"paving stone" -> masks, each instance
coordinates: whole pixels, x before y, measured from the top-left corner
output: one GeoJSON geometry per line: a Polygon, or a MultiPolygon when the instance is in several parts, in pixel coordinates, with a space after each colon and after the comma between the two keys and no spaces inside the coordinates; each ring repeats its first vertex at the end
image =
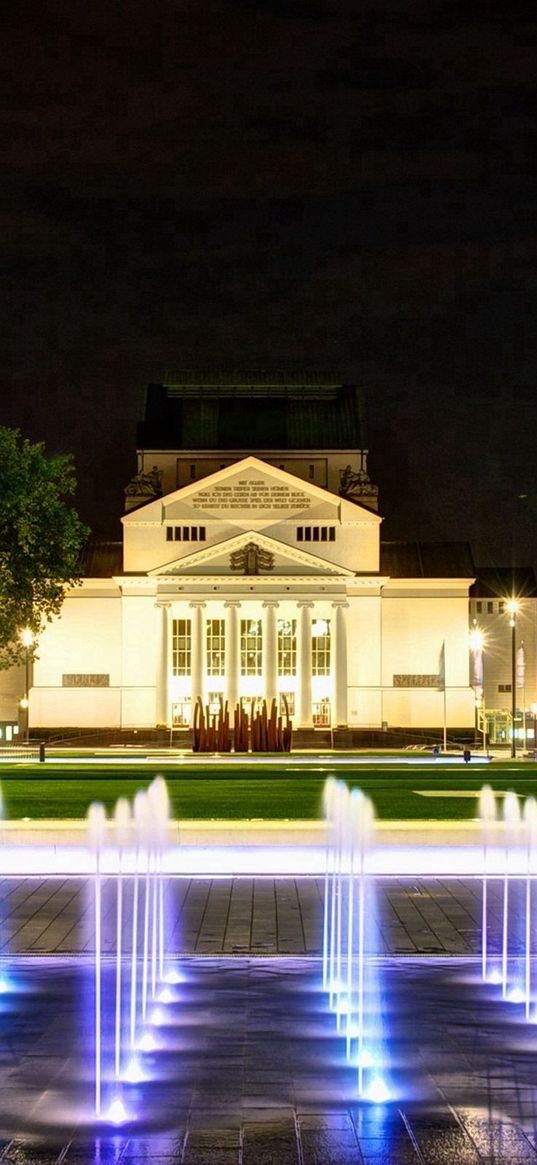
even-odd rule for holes
{"type": "Polygon", "coordinates": [[[62,1150],[61,1144],[54,1147],[46,1143],[41,1145],[33,1141],[26,1141],[22,1139],[16,1139],[6,1145],[0,1159],[3,1165],[55,1165],[62,1150]]]}
{"type": "Polygon", "coordinates": [[[523,1130],[511,1124],[498,1123],[466,1114],[462,1111],[460,1115],[465,1128],[475,1144],[481,1157],[486,1156],[511,1159],[517,1158],[526,1162],[537,1163],[537,1154],[523,1130]]]}
{"type": "Polygon", "coordinates": [[[304,1165],[361,1165],[363,1158],[354,1134],[349,1131],[333,1129],[319,1129],[315,1130],[301,1129],[301,1143],[304,1165]]]}
{"type": "Polygon", "coordinates": [[[279,1124],[275,1122],[265,1126],[257,1123],[253,1125],[247,1122],[244,1126],[244,1135],[242,1157],[242,1165],[296,1165],[300,1165],[298,1144],[294,1125],[290,1121],[279,1124]]]}
{"type": "Polygon", "coordinates": [[[482,1160],[469,1137],[465,1137],[461,1130],[451,1131],[440,1129],[436,1130],[432,1129],[427,1133],[416,1138],[419,1149],[427,1165],[448,1165],[452,1162],[458,1165],[480,1165],[482,1160]]]}

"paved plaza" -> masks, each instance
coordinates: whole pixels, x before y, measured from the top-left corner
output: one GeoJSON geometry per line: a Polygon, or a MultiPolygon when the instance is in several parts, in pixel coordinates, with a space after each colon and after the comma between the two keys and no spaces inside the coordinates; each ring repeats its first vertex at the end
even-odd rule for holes
{"type": "MultiPolygon", "coordinates": [[[[537,1061],[534,1024],[524,1024],[520,1008],[500,1001],[497,990],[481,985],[478,960],[481,899],[479,882],[383,880],[379,886],[376,936],[382,956],[377,964],[383,1049],[393,1098],[389,1104],[363,1104],[356,1101],[356,1069],[345,1062],[344,1045],[320,988],[323,881],[314,879],[173,879],[167,890],[172,947],[184,975],[159,1033],[160,1049],[147,1058],[147,1081],[123,1091],[132,1122],[114,1132],[104,1127],[97,1136],[91,1117],[92,1073],[92,899],[90,886],[80,879],[4,879],[0,885],[2,951],[17,992],[1,998],[3,1037],[0,1046],[0,1165],[81,1165],[152,1162],[156,1165],[365,1165],[537,1165],[537,1061]]],[[[499,920],[500,884],[490,883],[491,898],[499,920]]],[[[520,905],[512,892],[515,915],[520,905]]]]}
{"type": "MultiPolygon", "coordinates": [[[[324,879],[306,878],[226,878],[172,879],[168,885],[169,928],[172,951],[184,955],[316,956],[321,954],[324,879]]],[[[414,880],[378,879],[378,910],[374,948],[382,955],[450,954],[468,955],[480,953],[481,883],[477,880],[414,880]]],[[[0,948],[16,955],[50,954],[67,955],[88,952],[94,947],[91,901],[87,880],[68,877],[54,879],[38,878],[4,878],[0,883],[0,948]]],[[[490,881],[490,907],[500,920],[501,880],[490,881]]],[[[130,918],[126,909],[125,926],[128,931],[130,918]]]]}

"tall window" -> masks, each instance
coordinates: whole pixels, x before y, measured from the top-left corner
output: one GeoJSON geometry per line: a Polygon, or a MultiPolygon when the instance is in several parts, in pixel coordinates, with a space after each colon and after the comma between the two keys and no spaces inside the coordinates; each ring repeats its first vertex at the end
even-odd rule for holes
{"type": "Polygon", "coordinates": [[[288,620],[284,619],[278,620],[278,674],[281,676],[292,676],[296,675],[296,620],[292,619],[288,620]]]}
{"type": "Polygon", "coordinates": [[[312,624],[312,674],[315,676],[325,676],[330,674],[331,650],[330,621],[322,619],[316,619],[312,624]]]}
{"type": "Polygon", "coordinates": [[[174,676],[186,676],[191,674],[191,620],[179,619],[174,619],[172,631],[172,671],[174,676]]]}
{"type": "Polygon", "coordinates": [[[216,675],[223,675],[225,671],[225,619],[208,619],[206,627],[207,669],[207,674],[211,676],[216,675]]]}
{"type": "Polygon", "coordinates": [[[241,676],[257,676],[262,675],[262,622],[259,618],[252,620],[241,620],[240,648],[241,652],[241,676]]]}

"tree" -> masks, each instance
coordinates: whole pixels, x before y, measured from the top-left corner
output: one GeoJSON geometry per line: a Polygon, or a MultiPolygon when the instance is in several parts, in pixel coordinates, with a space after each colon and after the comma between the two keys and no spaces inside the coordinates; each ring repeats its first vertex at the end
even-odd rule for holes
{"type": "Polygon", "coordinates": [[[75,511],[65,501],[75,492],[76,482],[73,461],[70,455],[46,456],[43,443],[34,444],[22,438],[19,431],[0,427],[0,669],[24,661],[27,650],[21,639],[22,629],[31,629],[36,642],[44,628],[60,611],[66,590],[80,579],[80,554],[88,532],[75,511]]]}

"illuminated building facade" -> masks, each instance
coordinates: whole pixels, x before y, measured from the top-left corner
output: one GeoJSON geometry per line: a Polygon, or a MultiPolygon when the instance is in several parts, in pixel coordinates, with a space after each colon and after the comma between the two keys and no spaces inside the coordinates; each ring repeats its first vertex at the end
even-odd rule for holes
{"type": "Polygon", "coordinates": [[[33,672],[29,721],[34,728],[93,727],[126,729],[189,725],[197,698],[212,706],[264,698],[289,708],[295,727],[350,730],[381,727],[439,728],[446,707],[448,726],[464,728],[474,724],[474,695],[469,676],[468,607],[473,565],[465,544],[428,545],[382,542],[377,489],[369,478],[361,396],[356,389],[325,378],[181,376],[148,388],[145,418],[138,433],[138,472],[127,487],[122,544],[108,543],[88,547],[83,585],[68,594],[60,617],[44,633],[33,672]]]}
{"type": "Polygon", "coordinates": [[[513,704],[515,708],[515,737],[518,748],[534,748],[537,740],[537,586],[533,570],[528,567],[489,567],[478,569],[476,580],[470,591],[470,640],[475,638],[480,650],[472,653],[471,677],[476,699],[476,718],[480,737],[484,731],[490,744],[502,744],[510,740],[513,704]],[[514,599],[514,629],[512,625],[512,599],[514,599]]]}

